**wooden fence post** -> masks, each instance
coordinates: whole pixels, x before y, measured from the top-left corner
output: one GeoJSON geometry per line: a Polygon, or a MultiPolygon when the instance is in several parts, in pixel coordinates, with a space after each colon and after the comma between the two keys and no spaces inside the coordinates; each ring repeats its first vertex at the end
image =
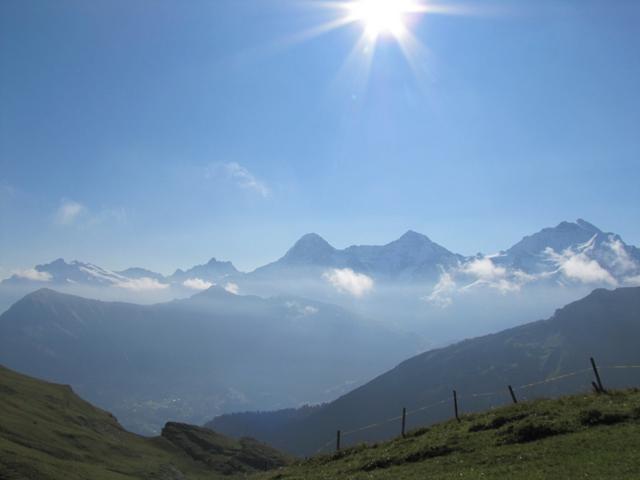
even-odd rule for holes
{"type": "Polygon", "coordinates": [[[594,359],[595,358],[591,357],[590,360],[596,379],[597,385],[600,392],[605,393],[605,389],[603,387],[601,379],[594,359]]]}
{"type": "Polygon", "coordinates": [[[341,431],[339,430],[337,430],[336,445],[336,451],[340,451],[341,445],[341,431]]]}
{"type": "Polygon", "coordinates": [[[456,390],[453,390],[453,394],[454,406],[455,417],[457,421],[460,421],[459,415],[457,398],[457,394],[456,390]]]}
{"type": "Polygon", "coordinates": [[[518,402],[513,389],[511,385],[508,385],[508,389],[511,396],[512,400],[514,404],[517,404],[518,402]]]}
{"type": "Polygon", "coordinates": [[[405,436],[406,416],[406,409],[407,408],[403,407],[402,412],[402,419],[401,434],[404,439],[405,436]]]}

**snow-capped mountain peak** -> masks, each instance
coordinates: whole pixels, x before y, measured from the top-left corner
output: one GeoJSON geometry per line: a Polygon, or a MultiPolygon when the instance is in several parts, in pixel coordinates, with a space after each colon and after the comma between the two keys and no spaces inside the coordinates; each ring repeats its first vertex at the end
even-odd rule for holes
{"type": "Polygon", "coordinates": [[[287,252],[281,260],[283,263],[294,264],[317,264],[330,263],[332,255],[337,251],[326,240],[316,233],[309,233],[300,238],[287,252]]]}

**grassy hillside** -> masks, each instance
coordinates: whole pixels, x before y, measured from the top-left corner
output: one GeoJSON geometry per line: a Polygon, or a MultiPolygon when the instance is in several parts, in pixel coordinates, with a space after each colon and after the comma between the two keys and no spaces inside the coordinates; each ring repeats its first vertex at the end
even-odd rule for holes
{"type": "Polygon", "coordinates": [[[0,476],[3,480],[24,479],[51,480],[87,480],[164,479],[168,480],[228,478],[229,474],[245,474],[285,464],[288,459],[272,449],[249,439],[233,440],[206,429],[180,424],[167,424],[161,437],[145,438],[125,431],[111,414],[96,408],[76,396],[69,387],[39,381],[0,367],[0,476]]]}
{"type": "Polygon", "coordinates": [[[485,413],[462,416],[460,423],[454,420],[410,432],[405,438],[369,446],[357,446],[329,455],[314,457],[290,467],[257,476],[257,480],[372,479],[480,479],[528,479],[595,478],[638,479],[640,471],[640,389],[614,392],[606,395],[581,395],[552,400],[541,400],[504,407],[485,413]]]}

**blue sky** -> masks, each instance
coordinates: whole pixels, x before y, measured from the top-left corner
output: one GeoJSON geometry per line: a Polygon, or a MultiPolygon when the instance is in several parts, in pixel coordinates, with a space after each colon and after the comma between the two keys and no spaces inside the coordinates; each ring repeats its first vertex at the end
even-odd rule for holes
{"type": "Polygon", "coordinates": [[[168,272],[219,257],[247,269],[277,258],[302,234],[315,230],[339,248],[354,243],[387,243],[411,228],[462,254],[496,251],[545,226],[582,217],[636,245],[640,243],[640,28],[640,3],[634,0],[600,1],[580,0],[476,2],[474,15],[424,15],[414,18],[410,29],[424,47],[409,63],[393,38],[378,40],[368,75],[361,66],[366,55],[359,50],[346,62],[364,27],[356,23],[300,42],[300,33],[335,17],[335,12],[303,0],[84,1],[3,0],[0,11],[0,275],[59,257],[83,259],[114,269],[135,265],[168,272]]]}

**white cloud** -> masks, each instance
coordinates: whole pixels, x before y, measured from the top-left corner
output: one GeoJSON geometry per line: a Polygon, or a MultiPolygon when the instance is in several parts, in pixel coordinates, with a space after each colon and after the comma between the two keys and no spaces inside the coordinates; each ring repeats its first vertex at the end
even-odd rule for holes
{"type": "Polygon", "coordinates": [[[309,305],[302,305],[297,302],[293,301],[289,301],[285,303],[286,307],[294,311],[296,315],[304,317],[314,315],[319,312],[319,308],[309,305]]]}
{"type": "Polygon", "coordinates": [[[527,274],[520,270],[511,270],[495,264],[490,257],[479,257],[448,271],[443,270],[438,281],[429,294],[421,299],[435,306],[442,308],[448,308],[453,302],[454,296],[460,293],[470,292],[474,289],[483,287],[496,290],[503,294],[520,291],[523,285],[542,277],[527,274]]]}
{"type": "Polygon", "coordinates": [[[195,290],[206,290],[214,285],[213,283],[203,280],[199,278],[191,278],[184,281],[183,284],[186,287],[195,290]]]}
{"type": "Polygon", "coordinates": [[[27,269],[25,270],[14,271],[14,275],[20,278],[33,281],[44,282],[49,282],[52,278],[51,274],[47,272],[39,271],[35,269],[27,269]]]}
{"type": "Polygon", "coordinates": [[[364,274],[358,273],[349,268],[343,269],[333,269],[324,273],[323,278],[333,285],[338,291],[352,295],[356,297],[360,297],[370,292],[374,286],[374,282],[372,278],[364,274]]]}
{"type": "Polygon", "coordinates": [[[477,278],[475,282],[464,288],[471,288],[475,286],[482,285],[495,289],[503,293],[519,291],[523,284],[535,278],[519,270],[509,271],[504,267],[495,265],[493,261],[487,257],[483,257],[475,259],[461,267],[461,273],[477,278]]]}
{"type": "Polygon", "coordinates": [[[303,308],[303,313],[305,316],[308,315],[314,315],[318,313],[319,311],[319,309],[318,308],[313,306],[308,305],[303,308]]]}
{"type": "Polygon", "coordinates": [[[635,261],[630,256],[625,248],[625,246],[621,240],[612,236],[611,236],[605,245],[609,248],[612,254],[611,263],[616,272],[623,274],[629,272],[637,271],[639,267],[635,261]]]}
{"type": "Polygon", "coordinates": [[[169,288],[169,284],[162,283],[155,279],[147,277],[142,277],[137,279],[131,279],[115,284],[115,286],[121,288],[133,291],[141,292],[146,291],[154,291],[163,290],[169,288]]]}
{"type": "Polygon", "coordinates": [[[475,276],[480,279],[487,280],[493,280],[505,277],[507,273],[506,269],[503,267],[496,266],[490,258],[484,257],[483,258],[474,259],[474,260],[464,265],[462,269],[463,273],[466,273],[475,276]]]}
{"type": "Polygon", "coordinates": [[[57,210],[54,217],[56,223],[60,225],[70,225],[74,223],[77,219],[87,212],[87,208],[83,205],[77,202],[70,200],[63,200],[57,210]]]}
{"type": "Polygon", "coordinates": [[[625,282],[627,285],[634,286],[640,286],[640,275],[638,275],[634,276],[625,278],[625,282]]]}
{"type": "Polygon", "coordinates": [[[268,197],[271,192],[267,185],[256,177],[246,168],[235,162],[230,162],[228,163],[219,163],[208,166],[206,174],[207,178],[223,176],[232,181],[237,185],[242,188],[253,191],[264,197],[268,197]]]}
{"type": "Polygon", "coordinates": [[[226,291],[235,295],[238,295],[239,293],[239,287],[236,283],[228,282],[224,287],[224,288],[226,291]]]}
{"type": "Polygon", "coordinates": [[[452,304],[454,295],[457,289],[457,285],[450,272],[443,271],[438,282],[434,287],[430,295],[423,298],[426,301],[436,306],[444,309],[452,304]]]}
{"type": "Polygon", "coordinates": [[[566,249],[561,253],[556,253],[552,248],[547,247],[545,253],[557,266],[560,272],[567,278],[584,283],[605,283],[616,286],[617,282],[608,271],[601,266],[597,261],[588,257],[585,251],[576,252],[570,249],[566,249]]]}

